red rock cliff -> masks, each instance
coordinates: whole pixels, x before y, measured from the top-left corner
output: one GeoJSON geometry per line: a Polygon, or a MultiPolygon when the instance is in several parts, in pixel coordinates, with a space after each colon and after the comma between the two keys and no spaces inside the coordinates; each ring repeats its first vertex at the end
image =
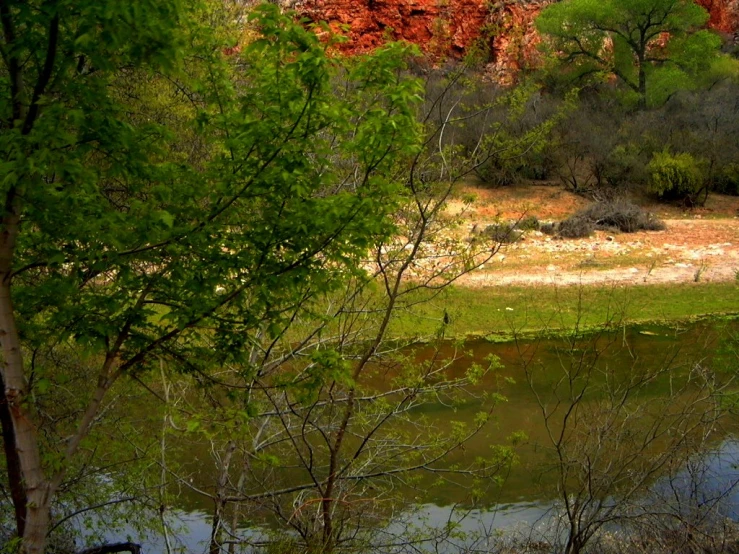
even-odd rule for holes
{"type": "Polygon", "coordinates": [[[710,14],[709,26],[725,33],[733,33],[739,30],[739,0],[696,0],[696,2],[705,8],[710,14]]]}
{"type": "Polygon", "coordinates": [[[315,20],[327,20],[336,31],[344,25],[349,26],[348,35],[351,39],[345,46],[346,50],[354,52],[366,51],[375,47],[389,38],[406,40],[417,44],[427,51],[442,50],[446,53],[461,54],[477,39],[488,18],[487,0],[305,0],[300,7],[301,13],[315,20]]]}
{"type": "MultiPolygon", "coordinates": [[[[490,50],[491,68],[501,80],[506,80],[524,65],[533,61],[537,55],[536,44],[540,41],[532,23],[543,7],[557,0],[284,0],[313,21],[326,21],[337,31],[343,31],[350,39],[340,48],[347,52],[363,52],[373,49],[388,39],[405,40],[415,43],[424,51],[438,57],[447,56],[461,57],[473,46],[486,45],[490,50]]],[[[710,26],[725,33],[733,33],[739,29],[739,0],[695,0],[710,12],[710,26]]]]}

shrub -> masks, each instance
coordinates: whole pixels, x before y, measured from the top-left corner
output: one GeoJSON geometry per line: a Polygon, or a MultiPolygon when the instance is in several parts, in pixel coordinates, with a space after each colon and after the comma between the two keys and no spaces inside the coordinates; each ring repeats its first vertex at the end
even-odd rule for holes
{"type": "Polygon", "coordinates": [[[639,145],[632,143],[618,144],[601,159],[594,161],[594,170],[596,170],[599,184],[607,184],[614,187],[622,187],[629,183],[643,183],[646,179],[644,169],[647,164],[648,154],[644,153],[639,145]]]}
{"type": "Polygon", "coordinates": [[[564,238],[582,238],[590,236],[595,229],[594,223],[590,218],[578,214],[576,214],[563,221],[558,225],[558,235],[564,238]]]}
{"type": "Polygon", "coordinates": [[[482,231],[482,235],[498,243],[515,243],[522,237],[523,232],[517,228],[515,224],[507,223],[500,223],[498,224],[489,225],[482,231]]]}
{"type": "Polygon", "coordinates": [[[713,185],[713,190],[719,193],[736,196],[739,196],[739,164],[735,163],[731,163],[724,167],[715,178],[713,185]]]}
{"type": "Polygon", "coordinates": [[[540,230],[541,224],[536,216],[530,215],[532,216],[527,216],[518,221],[515,226],[519,229],[525,231],[535,231],[540,230]]]}
{"type": "Polygon", "coordinates": [[[596,229],[610,231],[617,231],[629,233],[644,230],[661,230],[665,228],[664,223],[654,217],[635,204],[622,200],[594,203],[564,220],[557,226],[541,227],[542,232],[553,234],[556,230],[556,234],[564,238],[580,238],[589,236],[596,229]]]}
{"type": "Polygon", "coordinates": [[[607,202],[597,202],[583,209],[575,215],[585,217],[592,221],[596,229],[605,230],[615,229],[619,231],[629,233],[644,230],[661,230],[665,228],[664,223],[633,203],[623,200],[615,200],[607,202]]]}
{"type": "Polygon", "coordinates": [[[523,156],[515,170],[516,174],[522,179],[527,180],[546,180],[552,178],[556,173],[556,163],[550,154],[549,150],[544,151],[532,150],[523,156]]]}
{"type": "Polygon", "coordinates": [[[543,233],[549,235],[556,235],[558,227],[558,223],[554,222],[547,222],[541,224],[539,230],[543,233]]]}
{"type": "Polygon", "coordinates": [[[650,178],[649,183],[649,190],[661,197],[685,199],[693,201],[702,191],[704,187],[703,173],[700,162],[689,153],[671,154],[668,150],[655,153],[647,167],[650,178]]]}

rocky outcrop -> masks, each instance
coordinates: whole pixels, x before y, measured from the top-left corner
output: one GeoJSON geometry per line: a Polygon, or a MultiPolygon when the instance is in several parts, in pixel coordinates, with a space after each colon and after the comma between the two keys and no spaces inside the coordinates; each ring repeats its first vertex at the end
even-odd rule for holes
{"type": "Polygon", "coordinates": [[[732,34],[739,30],[739,0],[696,0],[696,2],[702,6],[709,12],[710,16],[709,25],[713,28],[724,33],[732,34]]]}
{"type": "Polygon", "coordinates": [[[295,6],[301,14],[315,21],[327,21],[334,31],[344,33],[349,40],[338,48],[345,52],[359,53],[371,50],[389,39],[404,40],[417,44],[423,51],[436,58],[461,57],[473,50],[487,56],[490,69],[502,80],[508,80],[523,66],[533,61],[537,55],[536,45],[539,40],[532,23],[543,7],[555,0],[399,0],[302,0],[295,6]]]}
{"type": "MultiPolygon", "coordinates": [[[[520,68],[535,61],[538,55],[536,45],[540,41],[532,22],[544,7],[556,0],[279,0],[313,21],[327,21],[334,30],[348,36],[348,41],[339,47],[343,52],[356,53],[369,51],[390,39],[411,41],[433,57],[462,57],[472,49],[487,52],[489,68],[500,81],[510,80],[520,68]]],[[[735,33],[739,28],[739,0],[695,0],[710,12],[710,26],[724,33],[735,33]]]]}
{"type": "Polygon", "coordinates": [[[542,9],[557,0],[543,0],[515,1],[500,1],[490,6],[496,32],[492,45],[491,57],[488,69],[499,82],[506,83],[511,82],[522,68],[535,65],[539,55],[539,51],[536,47],[541,40],[534,26],[534,21],[542,9]]]}
{"type": "Polygon", "coordinates": [[[305,0],[299,8],[300,13],[312,19],[328,21],[335,31],[341,31],[346,27],[346,33],[350,40],[342,48],[347,51],[360,52],[370,50],[389,39],[403,39],[417,44],[426,52],[462,55],[480,36],[489,18],[488,0],[305,0]]]}

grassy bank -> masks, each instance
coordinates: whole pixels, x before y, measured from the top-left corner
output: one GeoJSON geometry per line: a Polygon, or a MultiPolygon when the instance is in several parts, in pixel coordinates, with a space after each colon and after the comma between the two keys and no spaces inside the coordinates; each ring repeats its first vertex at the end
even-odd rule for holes
{"type": "Polygon", "coordinates": [[[486,335],[490,334],[507,335],[514,329],[520,332],[553,331],[572,328],[578,323],[584,327],[598,327],[608,323],[673,322],[689,320],[708,315],[739,314],[739,285],[732,283],[692,283],[687,284],[616,287],[494,287],[473,289],[457,287],[450,288],[429,302],[419,304],[396,319],[391,331],[394,336],[428,336],[440,330],[446,311],[449,322],[445,327],[445,336],[486,335]]]}

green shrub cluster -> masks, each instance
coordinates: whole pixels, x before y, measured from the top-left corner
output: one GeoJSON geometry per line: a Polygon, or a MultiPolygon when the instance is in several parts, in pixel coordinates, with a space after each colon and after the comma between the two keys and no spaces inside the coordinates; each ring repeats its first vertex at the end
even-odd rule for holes
{"type": "Polygon", "coordinates": [[[647,167],[649,178],[648,190],[661,197],[672,198],[690,198],[700,193],[704,186],[704,178],[700,160],[696,159],[692,154],[684,152],[673,154],[667,150],[655,153],[647,167]]]}

